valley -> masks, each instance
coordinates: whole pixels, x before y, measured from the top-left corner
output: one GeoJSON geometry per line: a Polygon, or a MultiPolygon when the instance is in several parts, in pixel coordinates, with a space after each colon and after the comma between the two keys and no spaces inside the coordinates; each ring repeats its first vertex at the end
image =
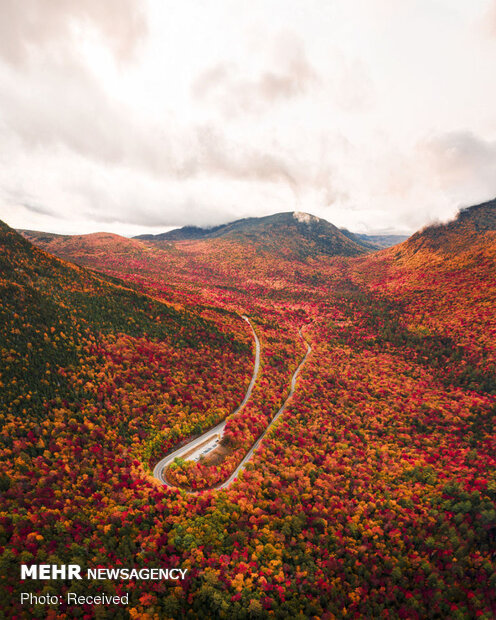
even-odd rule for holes
{"type": "MultiPolygon", "coordinates": [[[[165,566],[189,569],[183,582],[89,582],[83,587],[93,595],[129,595],[129,608],[112,609],[112,617],[135,618],[419,618],[492,618],[496,612],[495,550],[496,530],[496,318],[496,200],[462,211],[454,222],[429,227],[396,245],[382,249],[311,215],[286,213],[240,221],[215,229],[182,229],[154,237],[129,239],[104,233],[70,236],[0,228],[0,268],[1,306],[0,483],[5,501],[0,516],[1,559],[6,593],[18,592],[17,563],[73,563],[85,566],[165,566]]],[[[33,594],[41,594],[45,584],[33,584],[33,594]]],[[[56,608],[49,617],[61,617],[65,610],[56,608]]],[[[11,611],[23,618],[19,603],[11,611]]]]}

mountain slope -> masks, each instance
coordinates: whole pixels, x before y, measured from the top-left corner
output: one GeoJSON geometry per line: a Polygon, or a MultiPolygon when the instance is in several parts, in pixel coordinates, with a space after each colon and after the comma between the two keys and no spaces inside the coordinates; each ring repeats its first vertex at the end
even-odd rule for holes
{"type": "Polygon", "coordinates": [[[407,241],[397,248],[396,257],[407,258],[419,253],[425,257],[433,253],[439,255],[448,254],[452,255],[467,253],[479,246],[490,244],[494,241],[496,230],[496,199],[491,201],[463,209],[458,214],[455,219],[447,223],[430,226],[414,234],[407,241]]]}
{"type": "Polygon", "coordinates": [[[143,251],[143,244],[138,240],[126,238],[116,234],[103,232],[81,235],[65,235],[27,230],[18,230],[20,234],[35,245],[50,253],[75,263],[83,265],[91,266],[97,261],[110,253],[116,257],[123,257],[130,258],[139,256],[143,251]]]}
{"type": "MultiPolygon", "coordinates": [[[[94,371],[98,366],[95,355],[95,347],[101,352],[118,338],[125,337],[131,342],[143,341],[148,347],[167,346],[176,351],[188,349],[192,355],[197,349],[213,358],[233,355],[249,363],[250,347],[245,345],[244,326],[235,334],[230,327],[230,320],[235,326],[242,323],[237,316],[233,321],[226,315],[215,316],[213,320],[200,316],[201,308],[191,311],[160,302],[126,287],[121,281],[65,262],[37,248],[5,224],[0,222],[0,380],[8,384],[8,388],[0,390],[0,414],[17,412],[23,394],[31,394],[30,403],[40,403],[61,390],[61,369],[85,367],[89,358],[94,371]]],[[[66,386],[68,402],[75,397],[74,387],[66,386]]],[[[32,414],[38,417],[41,413],[38,407],[32,414]]],[[[31,412],[24,402],[24,412],[31,412]]]]}
{"type": "Polygon", "coordinates": [[[157,242],[166,242],[192,240],[207,240],[211,239],[242,242],[257,248],[257,250],[300,259],[315,255],[342,256],[356,256],[377,248],[371,244],[358,238],[350,233],[347,235],[327,221],[305,213],[286,212],[264,217],[241,219],[228,224],[208,229],[198,228],[190,226],[157,235],[143,235],[135,239],[157,242]]]}
{"type": "MultiPolygon", "coordinates": [[[[453,358],[452,363],[459,376],[463,377],[467,385],[478,386],[492,393],[496,391],[494,382],[496,363],[494,344],[496,340],[496,323],[494,309],[496,305],[496,200],[463,209],[453,221],[429,227],[415,234],[402,244],[359,259],[353,266],[353,276],[359,285],[366,285],[371,292],[384,298],[395,308],[402,308],[405,339],[440,341],[453,358]]],[[[390,333],[398,335],[402,332],[397,324],[391,324],[390,333]]]]}
{"type": "MultiPolygon", "coordinates": [[[[214,226],[216,227],[203,228],[195,226],[186,226],[163,233],[155,235],[149,234],[145,234],[134,237],[134,239],[146,241],[185,241],[196,240],[221,236],[226,229],[227,225],[214,226]]],[[[340,228],[341,233],[366,249],[376,250],[390,247],[404,241],[409,237],[406,235],[395,234],[373,235],[358,233],[354,233],[344,228],[340,228]]],[[[244,222],[247,220],[238,220],[238,222],[244,222]]]]}
{"type": "MultiPolygon", "coordinates": [[[[167,328],[165,322],[157,326],[153,316],[155,311],[171,320],[168,326],[174,331],[192,326],[196,318],[186,312],[179,311],[170,306],[149,299],[133,291],[123,287],[121,283],[103,275],[97,275],[83,268],[65,262],[36,247],[4,223],[0,221],[0,270],[2,288],[22,290],[24,296],[35,296],[50,305],[60,309],[93,330],[102,329],[109,331],[121,329],[135,335],[146,333],[151,336],[156,334],[164,339],[167,328]]],[[[54,320],[58,311],[55,311],[54,320]]]]}
{"type": "Polygon", "coordinates": [[[206,238],[225,228],[225,225],[205,228],[194,226],[186,226],[155,235],[151,234],[145,234],[134,237],[136,239],[146,241],[172,241],[195,240],[206,238]]]}
{"type": "MultiPolygon", "coordinates": [[[[0,515],[1,562],[5,569],[3,600],[15,600],[10,616],[24,617],[27,608],[20,605],[19,562],[69,564],[135,567],[188,566],[187,579],[171,588],[153,581],[134,584],[87,581],[87,595],[128,593],[133,617],[398,617],[413,618],[490,617],[496,600],[493,586],[496,494],[494,431],[495,376],[494,262],[467,263],[464,256],[443,254],[438,263],[411,265],[394,258],[398,248],[351,259],[324,256],[304,262],[281,260],[244,236],[177,242],[142,242],[147,262],[122,254],[108,271],[140,278],[155,295],[173,278],[179,289],[212,296],[212,304],[236,303],[253,318],[262,346],[261,372],[247,407],[227,423],[228,448],[238,450],[250,444],[287,394],[290,377],[303,353],[298,332],[313,346],[292,399],[274,431],[259,445],[255,459],[231,489],[194,495],[157,487],[137,461],[156,462],[178,443],[198,433],[239,400],[243,385],[239,354],[220,355],[227,347],[202,346],[211,333],[209,321],[187,348],[175,345],[183,330],[159,315],[157,325],[168,324],[172,332],[164,338],[129,337],[126,318],[130,305],[145,313],[131,316],[148,332],[160,306],[141,306],[140,296],[123,288],[121,329],[115,324],[114,289],[103,276],[57,261],[10,233],[4,248],[0,239],[0,276],[12,285],[14,301],[0,294],[9,322],[0,317],[0,373],[0,421],[5,422],[0,450],[0,488],[4,507],[0,515]],[[110,321],[108,338],[97,331],[86,308],[100,297],[101,319],[110,321]],[[72,321],[88,326],[83,343],[70,344],[72,321]],[[79,354],[83,363],[55,359],[59,347],[79,354]],[[33,368],[45,394],[41,404],[32,396],[33,368]],[[26,300],[27,285],[36,290],[41,304],[26,300]],[[37,309],[54,300],[39,318],[37,309]]],[[[198,489],[224,473],[226,461],[178,463],[177,484],[198,489]]],[[[60,580],[57,592],[64,597],[71,585],[60,580]]],[[[45,583],[31,585],[35,595],[46,593],[45,583]]],[[[489,249],[489,231],[479,237],[489,249]]],[[[71,613],[56,605],[55,614],[71,613]]]]}

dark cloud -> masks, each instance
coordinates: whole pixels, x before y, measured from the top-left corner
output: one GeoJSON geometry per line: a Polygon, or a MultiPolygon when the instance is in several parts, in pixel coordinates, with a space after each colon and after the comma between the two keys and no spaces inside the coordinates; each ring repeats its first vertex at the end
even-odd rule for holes
{"type": "Polygon", "coordinates": [[[57,210],[41,204],[31,195],[21,189],[9,189],[2,188],[3,197],[10,203],[24,208],[29,212],[41,215],[45,215],[52,216],[57,215],[57,210]]]}
{"type": "Polygon", "coordinates": [[[137,0],[86,0],[82,1],[58,0],[3,0],[0,4],[0,57],[14,65],[18,65],[53,46],[70,48],[77,36],[77,27],[90,27],[97,31],[119,60],[127,60],[134,54],[137,45],[146,33],[147,29],[145,19],[137,0]]]}
{"type": "Polygon", "coordinates": [[[37,203],[33,203],[25,201],[20,201],[20,205],[27,209],[29,211],[37,214],[53,216],[57,214],[56,210],[46,207],[37,203]]]}

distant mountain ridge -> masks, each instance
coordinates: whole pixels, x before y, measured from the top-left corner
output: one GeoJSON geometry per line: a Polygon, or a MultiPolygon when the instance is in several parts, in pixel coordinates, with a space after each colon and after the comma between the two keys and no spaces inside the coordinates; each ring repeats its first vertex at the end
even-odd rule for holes
{"type": "MultiPolygon", "coordinates": [[[[220,238],[234,231],[242,231],[245,227],[247,228],[258,222],[262,225],[268,220],[284,215],[293,214],[298,215],[298,212],[288,212],[260,218],[248,218],[237,220],[231,223],[208,227],[200,227],[192,225],[188,225],[155,235],[151,234],[143,234],[132,238],[145,241],[190,241],[211,238],[220,238]]],[[[360,233],[354,233],[344,228],[339,229],[342,234],[361,246],[368,250],[374,250],[381,249],[395,245],[404,241],[408,238],[408,235],[391,234],[377,235],[371,235],[360,233]]],[[[299,216],[308,216],[322,222],[327,221],[305,213],[300,213],[299,216]]]]}
{"type": "Polygon", "coordinates": [[[212,234],[225,227],[227,225],[221,225],[213,227],[199,227],[190,225],[154,235],[152,234],[144,234],[133,237],[135,239],[146,241],[160,241],[164,240],[168,241],[191,240],[195,240],[204,238],[212,234]]]}
{"type": "Polygon", "coordinates": [[[368,242],[381,249],[388,248],[401,243],[405,241],[409,238],[409,235],[393,234],[376,235],[360,234],[355,235],[364,241],[368,242]]]}
{"type": "Polygon", "coordinates": [[[194,226],[187,226],[155,235],[139,235],[131,239],[110,233],[95,233],[84,235],[64,235],[28,230],[19,231],[24,237],[45,250],[68,260],[92,266],[97,258],[111,253],[125,257],[138,256],[148,253],[153,249],[165,249],[172,243],[183,241],[238,243],[238,247],[250,247],[261,255],[268,253],[288,259],[305,260],[310,257],[322,255],[333,256],[357,256],[394,246],[396,258],[411,256],[421,251],[460,251],[496,230],[496,199],[484,203],[461,209],[455,219],[447,223],[428,226],[409,237],[402,235],[370,235],[353,233],[345,229],[340,229],[325,220],[307,213],[285,212],[263,217],[245,218],[226,224],[205,228],[194,226]]]}
{"type": "Polygon", "coordinates": [[[133,255],[137,256],[149,253],[151,245],[158,249],[166,249],[171,243],[186,241],[210,242],[215,245],[221,243],[225,249],[234,242],[243,255],[245,249],[258,254],[276,256],[289,260],[305,260],[310,257],[323,256],[356,256],[379,249],[377,245],[371,243],[348,231],[341,230],[325,220],[306,213],[284,212],[259,218],[255,217],[238,220],[227,224],[209,228],[189,226],[157,235],[140,235],[131,239],[110,233],[93,233],[85,235],[60,235],[28,230],[18,231],[27,239],[47,251],[79,264],[92,265],[94,260],[109,253],[129,257],[133,255]]]}
{"type": "Polygon", "coordinates": [[[143,246],[138,240],[126,238],[116,234],[103,232],[80,235],[64,235],[28,230],[17,231],[27,240],[46,251],[71,262],[92,267],[95,259],[106,256],[110,252],[116,256],[139,256],[143,251],[143,246]]]}
{"type": "Polygon", "coordinates": [[[261,250],[293,253],[298,259],[318,254],[331,255],[356,256],[366,252],[377,250],[379,246],[373,244],[348,231],[343,231],[325,220],[307,213],[295,212],[283,212],[268,216],[241,219],[230,223],[209,228],[188,226],[156,235],[141,235],[134,238],[144,241],[163,242],[224,239],[240,241],[255,245],[261,250]]]}

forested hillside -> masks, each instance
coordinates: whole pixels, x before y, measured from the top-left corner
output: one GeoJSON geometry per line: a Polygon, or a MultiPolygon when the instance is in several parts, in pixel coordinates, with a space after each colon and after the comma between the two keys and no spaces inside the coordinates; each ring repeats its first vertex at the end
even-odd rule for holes
{"type": "MultiPolygon", "coordinates": [[[[394,247],[353,257],[316,254],[295,260],[291,243],[273,253],[263,238],[238,237],[140,242],[139,252],[113,250],[115,239],[105,239],[106,252],[78,250],[80,260],[102,273],[72,266],[35,249],[5,226],[2,230],[2,381],[9,391],[3,391],[2,482],[6,500],[0,519],[7,593],[19,592],[18,562],[74,562],[86,566],[181,566],[189,569],[185,582],[85,582],[84,591],[130,592],[130,607],[99,610],[103,617],[164,618],[480,618],[491,620],[496,614],[496,574],[495,293],[496,289],[494,203],[462,213],[456,222],[429,229],[394,247]],[[173,489],[161,485],[150,476],[150,467],[175,447],[230,413],[242,399],[253,366],[253,341],[240,313],[247,313],[262,343],[261,371],[248,404],[226,427],[226,440],[212,458],[178,463],[172,474],[173,489]],[[299,328],[312,347],[292,399],[236,481],[224,490],[208,490],[231,473],[288,394],[290,377],[304,354],[299,328]]],[[[66,610],[56,607],[53,618],[66,610]]],[[[59,582],[57,592],[70,586],[59,582]]]]}

